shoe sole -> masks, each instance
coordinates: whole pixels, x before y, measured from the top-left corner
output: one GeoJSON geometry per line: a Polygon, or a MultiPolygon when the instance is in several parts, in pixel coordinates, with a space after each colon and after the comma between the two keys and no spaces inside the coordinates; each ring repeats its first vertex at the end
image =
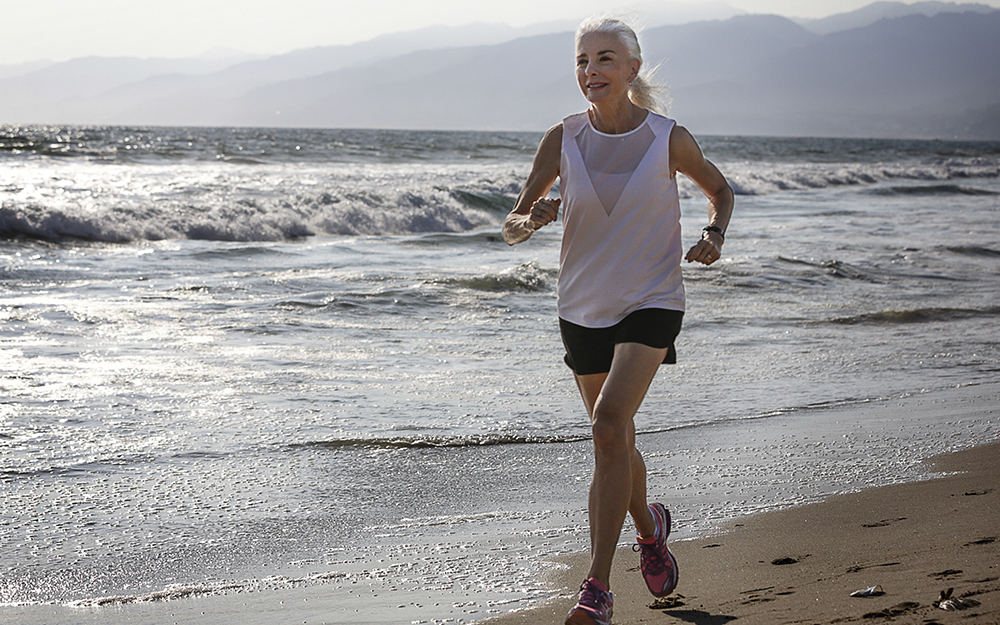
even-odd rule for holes
{"type": "Polygon", "coordinates": [[[598,621],[597,621],[586,611],[577,609],[572,611],[565,620],[565,625],[600,625],[598,621]]]}
{"type": "Polygon", "coordinates": [[[665,597],[672,593],[676,588],[678,584],[679,578],[678,568],[676,560],[672,553],[671,554],[668,549],[668,553],[674,574],[673,578],[669,586],[658,593],[654,592],[650,589],[651,593],[656,597],[659,598],[665,597]]]}

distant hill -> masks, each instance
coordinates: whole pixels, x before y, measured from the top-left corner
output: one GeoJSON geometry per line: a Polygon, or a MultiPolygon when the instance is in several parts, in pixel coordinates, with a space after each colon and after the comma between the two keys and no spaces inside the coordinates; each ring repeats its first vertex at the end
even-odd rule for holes
{"type": "Polygon", "coordinates": [[[743,79],[688,85],[682,97],[676,96],[676,116],[713,133],[734,133],[799,135],[1000,139],[1000,134],[980,134],[995,123],[996,110],[988,108],[1000,102],[1000,64],[990,60],[1000,58],[1000,10],[987,14],[941,14],[931,17],[916,15],[879,21],[867,27],[821,36],[803,46],[778,52],[747,72],[743,79]],[[726,98],[738,98],[738,108],[726,102],[726,98]]]}
{"type": "MultiPolygon", "coordinates": [[[[177,66],[158,68],[153,61],[89,59],[55,65],[0,81],[0,122],[153,125],[207,125],[541,130],[586,105],[574,82],[571,31],[524,36],[484,26],[479,29],[430,29],[356,45],[309,49],[198,74],[177,66]]],[[[752,15],[648,29],[643,36],[647,63],[661,63],[659,75],[671,88],[674,117],[697,133],[719,134],[969,138],[1000,138],[1000,11],[933,12],[944,3],[918,3],[903,17],[882,17],[862,26],[820,34],[783,17],[752,15]]],[[[898,10],[897,3],[880,3],[853,14],[855,19],[898,10]]]]}
{"type": "Polygon", "coordinates": [[[942,13],[962,13],[966,12],[989,13],[997,10],[989,6],[977,3],[963,3],[959,4],[951,2],[927,1],[908,4],[901,2],[880,1],[857,10],[824,18],[795,20],[809,31],[819,34],[826,34],[869,26],[882,19],[893,19],[918,14],[930,17],[942,13]]]}
{"type": "Polygon", "coordinates": [[[51,60],[40,60],[31,62],[12,65],[0,65],[0,80],[11,78],[35,72],[45,68],[53,64],[51,60]]]}

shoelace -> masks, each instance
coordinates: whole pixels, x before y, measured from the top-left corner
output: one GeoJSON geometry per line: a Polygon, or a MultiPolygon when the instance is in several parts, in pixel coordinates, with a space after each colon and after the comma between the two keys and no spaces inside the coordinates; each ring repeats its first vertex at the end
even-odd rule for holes
{"type": "Polygon", "coordinates": [[[602,597],[605,593],[595,586],[586,582],[581,585],[581,593],[579,601],[579,605],[599,610],[605,607],[602,597]]]}
{"type": "Polygon", "coordinates": [[[654,575],[661,573],[666,569],[665,563],[666,559],[659,549],[660,541],[652,544],[645,544],[639,543],[632,546],[633,550],[640,552],[640,561],[642,570],[654,575]]]}

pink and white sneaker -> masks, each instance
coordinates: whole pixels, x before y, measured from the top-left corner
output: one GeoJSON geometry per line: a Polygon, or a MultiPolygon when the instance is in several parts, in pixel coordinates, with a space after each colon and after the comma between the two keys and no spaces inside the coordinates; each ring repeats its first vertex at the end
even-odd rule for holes
{"type": "Polygon", "coordinates": [[[565,621],[565,625],[610,625],[612,616],[613,602],[612,593],[598,580],[591,578],[583,582],[578,603],[570,612],[565,621]]]}
{"type": "Polygon", "coordinates": [[[641,571],[650,592],[657,597],[664,597],[670,594],[676,588],[678,581],[678,568],[676,560],[667,547],[667,539],[670,533],[671,525],[671,518],[669,512],[662,504],[654,503],[648,506],[656,524],[656,530],[653,538],[646,540],[637,538],[638,544],[632,548],[637,551],[641,551],[640,564],[641,571]]]}

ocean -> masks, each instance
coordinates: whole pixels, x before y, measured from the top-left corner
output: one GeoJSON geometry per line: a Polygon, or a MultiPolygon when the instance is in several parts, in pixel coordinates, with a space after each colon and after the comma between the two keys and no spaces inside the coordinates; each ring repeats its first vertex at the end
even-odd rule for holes
{"type": "MultiPolygon", "coordinates": [[[[0,545],[0,614],[17,606],[52,605],[85,611],[160,600],[314,587],[343,606],[332,622],[365,623],[371,609],[392,610],[398,623],[468,622],[547,598],[559,555],[586,551],[586,492],[591,466],[588,420],[562,355],[554,304],[561,227],[545,228],[523,245],[508,247],[498,233],[531,164],[541,133],[329,130],[0,126],[0,545]]],[[[711,267],[684,266],[689,305],[678,345],[679,364],[662,368],[636,421],[653,497],[671,505],[679,538],[696,536],[729,519],[875,485],[923,478],[922,457],[1000,439],[1000,417],[833,420],[830,408],[905,401],[930,393],[995,383],[1000,366],[1000,143],[709,136],[698,139],[738,193],[722,260],[711,267]]],[[[692,245],[705,221],[705,201],[689,181],[680,180],[685,245],[692,245]]]]}

